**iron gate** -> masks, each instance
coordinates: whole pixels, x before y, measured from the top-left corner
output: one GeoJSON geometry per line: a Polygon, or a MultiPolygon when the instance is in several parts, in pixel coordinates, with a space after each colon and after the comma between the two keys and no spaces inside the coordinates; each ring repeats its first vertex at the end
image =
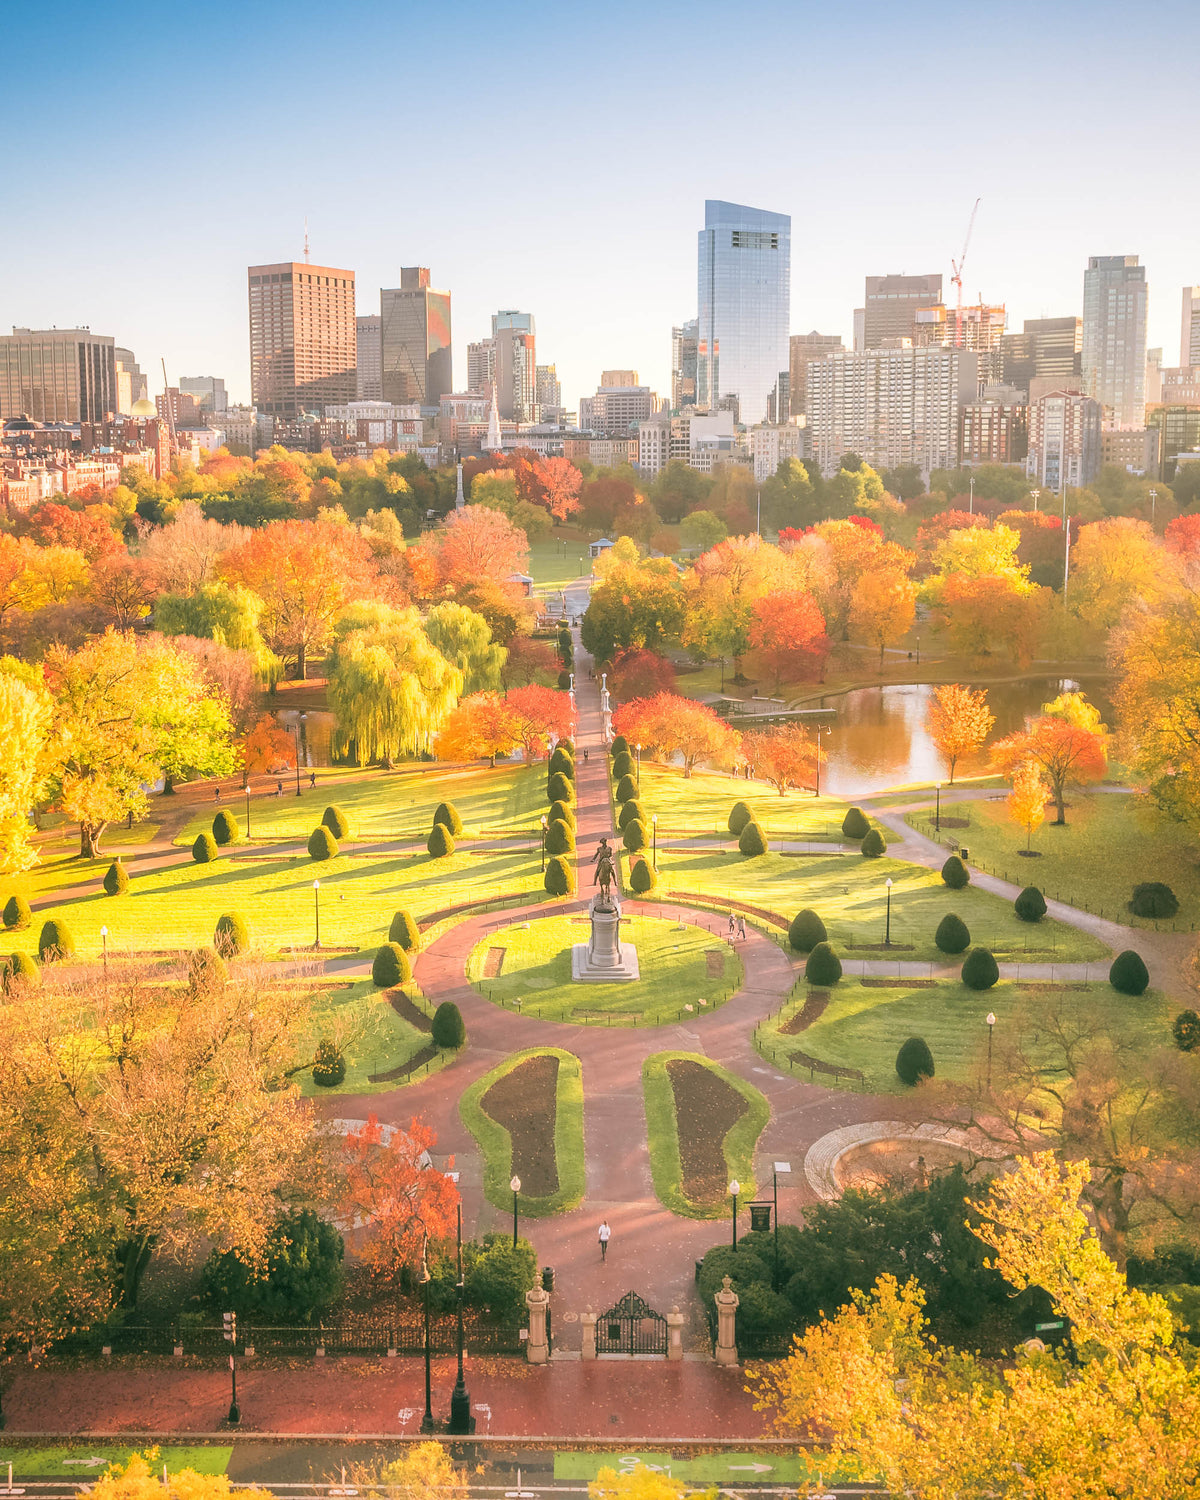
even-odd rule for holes
{"type": "Polygon", "coordinates": [[[666,1355],[668,1346],[667,1319],[646,1304],[637,1293],[629,1291],[612,1307],[598,1316],[596,1327],[596,1345],[598,1353],[666,1355]]]}

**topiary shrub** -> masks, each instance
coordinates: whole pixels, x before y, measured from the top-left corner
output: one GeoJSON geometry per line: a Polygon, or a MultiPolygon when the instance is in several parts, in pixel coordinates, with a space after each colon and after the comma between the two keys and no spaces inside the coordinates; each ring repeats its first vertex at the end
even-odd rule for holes
{"type": "Polygon", "coordinates": [[[644,858],[632,862],[629,874],[629,883],[631,890],[638,894],[646,894],[653,891],[657,885],[657,876],[651,865],[644,858]]]}
{"type": "Polygon", "coordinates": [[[574,812],[568,801],[551,801],[548,814],[548,822],[559,821],[564,822],[574,830],[577,826],[574,812]]]}
{"type": "Polygon", "coordinates": [[[412,977],[411,964],[406,950],[396,941],[389,941],[378,949],[372,962],[372,981],[377,988],[389,988],[409,983],[412,977]]]}
{"type": "Polygon", "coordinates": [[[335,839],[340,841],[348,837],[349,831],[349,823],[344,811],[338,805],[331,805],[326,807],[322,815],[321,822],[333,835],[335,839]]]}
{"type": "Polygon", "coordinates": [[[228,978],[228,971],[224,960],[214,948],[201,948],[191,952],[188,957],[188,985],[193,995],[204,995],[219,992],[224,986],[228,978]]]}
{"type": "Polygon", "coordinates": [[[49,919],[43,925],[38,940],[38,958],[43,965],[73,957],[76,951],[73,936],[66,922],[62,919],[49,919]]]}
{"type": "Polygon", "coordinates": [[[793,950],[800,952],[811,952],[818,944],[827,943],[828,934],[825,925],[818,915],[812,909],[802,909],[792,920],[788,930],[789,943],[793,950]]]}
{"type": "Polygon", "coordinates": [[[622,834],[622,841],[625,848],[628,852],[633,853],[645,848],[648,842],[648,834],[645,824],[637,819],[633,819],[625,824],[622,834]]]}
{"type": "Polygon", "coordinates": [[[324,861],[335,858],[339,852],[339,846],[336,838],[327,826],[322,823],[317,826],[309,836],[307,847],[308,853],[313,860],[324,861]]]}
{"type": "Polygon", "coordinates": [[[841,979],[843,970],[840,960],[828,941],[820,941],[812,949],[805,965],[805,979],[810,984],[823,987],[834,984],[841,979]]]}
{"type": "MultiPolygon", "coordinates": [[[[1200,1044],[1200,1017],[1195,1010],[1185,1009],[1176,1016],[1172,1029],[1172,1034],[1176,1045],[1181,1051],[1188,1052],[1194,1051],[1200,1044]]],[[[14,959],[26,956],[14,954],[14,959]]]]}
{"type": "Polygon", "coordinates": [[[346,1066],[344,1056],[331,1040],[323,1040],[318,1043],[311,1072],[314,1083],[324,1087],[334,1087],[341,1084],[345,1078],[346,1066]]]}
{"type": "Polygon", "coordinates": [[[842,832],[847,838],[860,840],[865,837],[870,829],[870,822],[860,808],[852,807],[847,810],[842,823],[842,832]]]}
{"type": "Polygon", "coordinates": [[[871,828],[862,840],[860,846],[861,851],[864,856],[870,858],[880,857],[886,853],[887,845],[881,832],[875,828],[871,828]]]}
{"type": "Polygon", "coordinates": [[[1172,889],[1167,885],[1160,882],[1148,882],[1135,885],[1128,908],[1136,915],[1145,918],[1166,919],[1174,917],[1179,909],[1179,903],[1172,889]]]}
{"type": "Polygon", "coordinates": [[[227,959],[238,956],[248,951],[250,944],[248,926],[243,916],[237,913],[225,913],[218,918],[214,934],[214,946],[223,958],[227,959]]]}
{"type": "Polygon", "coordinates": [[[636,767],[634,757],[627,751],[621,751],[612,757],[611,771],[613,778],[619,780],[622,776],[634,774],[636,767]]]}
{"type": "Polygon", "coordinates": [[[547,794],[550,801],[562,801],[573,806],[576,800],[573,782],[561,772],[556,772],[549,779],[547,785],[547,794]]]}
{"type": "Polygon", "coordinates": [[[768,852],[769,846],[768,841],[760,825],[755,821],[751,820],[745,824],[738,838],[738,849],[745,856],[753,856],[762,855],[768,852]]]}
{"type": "Polygon", "coordinates": [[[557,678],[557,687],[561,690],[569,689],[571,680],[571,673],[565,668],[559,671],[557,678]]]}
{"type": "Polygon", "coordinates": [[[212,862],[218,858],[218,847],[211,833],[206,831],[199,834],[192,845],[192,856],[194,861],[198,863],[212,862]]]}
{"type": "Polygon", "coordinates": [[[618,828],[623,830],[629,822],[636,820],[646,824],[649,820],[645,813],[641,802],[635,799],[621,804],[617,819],[618,828]]]}
{"type": "Polygon", "coordinates": [[[576,770],[573,756],[559,744],[551,755],[548,765],[548,773],[552,774],[560,772],[574,781],[576,770]]]}
{"type": "Polygon", "coordinates": [[[951,854],[943,865],[941,871],[942,878],[947,887],[957,890],[966,887],[970,881],[970,872],[958,854],[951,854]]]}
{"type": "Polygon", "coordinates": [[[27,953],[18,951],[11,954],[0,967],[0,989],[6,994],[14,994],[25,988],[36,986],[40,981],[40,973],[31,956],[27,953]]]}
{"type": "Polygon", "coordinates": [[[1149,972],[1140,955],[1135,950],[1123,950],[1115,958],[1110,968],[1109,981],[1113,988],[1121,993],[1132,996],[1139,996],[1144,993],[1149,984],[1149,972]]]}
{"type": "Polygon", "coordinates": [[[397,945],[407,952],[417,951],[420,942],[419,927],[411,912],[406,909],[400,909],[393,914],[388,932],[388,942],[397,945]]]}
{"type": "Polygon", "coordinates": [[[435,811],[433,821],[434,825],[443,825],[456,840],[463,832],[463,823],[453,803],[441,802],[435,811]]]}
{"type": "Polygon", "coordinates": [[[14,894],[8,898],[3,909],[3,922],[6,929],[13,930],[23,929],[30,925],[32,918],[32,913],[28,902],[23,896],[14,894]]]}
{"type": "Polygon", "coordinates": [[[547,892],[556,896],[564,896],[573,895],[576,890],[576,877],[573,863],[561,856],[556,856],[548,861],[544,878],[544,886],[547,892]]]}
{"type": "Polygon", "coordinates": [[[558,741],[558,746],[555,748],[563,748],[574,760],[575,754],[575,745],[573,739],[567,737],[558,741]]]}
{"type": "Polygon", "coordinates": [[[997,963],[992,953],[984,947],[978,946],[971,950],[961,969],[961,978],[963,983],[973,990],[980,991],[990,989],[998,982],[999,972],[997,963]]]}
{"type": "Polygon", "coordinates": [[[629,748],[627,740],[625,736],[619,734],[613,737],[610,747],[610,753],[614,756],[623,752],[627,752],[629,748]]]}
{"type": "Polygon", "coordinates": [[[747,823],[755,820],[753,811],[746,801],[740,800],[734,803],[727,818],[727,827],[730,834],[735,837],[739,836],[747,823]]]}
{"type": "Polygon", "coordinates": [[[903,1043],[897,1055],[895,1067],[899,1077],[907,1086],[914,1087],[921,1078],[933,1078],[935,1072],[933,1058],[927,1043],[920,1037],[911,1037],[903,1043]]]}
{"type": "Polygon", "coordinates": [[[970,944],[970,932],[964,921],[954,913],[947,913],[942,919],[935,932],[935,944],[940,951],[949,955],[955,955],[965,952],[970,944]]]}
{"type": "Polygon", "coordinates": [[[265,1264],[241,1259],[236,1252],[212,1251],[202,1271],[201,1296],[215,1315],[227,1310],[285,1325],[310,1323],[314,1316],[336,1302],[343,1292],[343,1237],[333,1225],[322,1220],[310,1209],[290,1213],[272,1228],[265,1244],[265,1264]]]}
{"type": "Polygon", "coordinates": [[[113,860],[104,876],[102,884],[105,892],[110,896],[122,895],[129,887],[129,876],[120,860],[113,860]]]}
{"type": "Polygon", "coordinates": [[[215,815],[212,822],[211,829],[214,840],[220,846],[226,846],[237,842],[240,836],[240,830],[237,820],[229,809],[220,809],[215,815]]]}
{"type": "Polygon", "coordinates": [[[640,799],[640,793],[638,784],[634,777],[628,774],[621,777],[616,790],[616,799],[620,802],[640,799]]]}
{"type": "Polygon", "coordinates": [[[434,824],[427,840],[427,851],[434,859],[454,854],[456,847],[455,840],[445,824],[439,822],[434,824]]]}
{"type": "Polygon", "coordinates": [[[433,1042],[442,1048],[459,1049],[464,1045],[466,1038],[465,1024],[458,1008],[453,1002],[445,1001],[438,1005],[432,1021],[431,1032],[433,1042]]]}
{"type": "Polygon", "coordinates": [[[1037,887],[1027,887],[1021,891],[1014,901],[1014,910],[1020,920],[1031,923],[1039,921],[1046,914],[1047,908],[1043,893],[1037,887]]]}
{"type": "Polygon", "coordinates": [[[549,823],[545,841],[545,847],[547,854],[560,855],[574,852],[576,847],[574,830],[570,826],[563,822],[556,820],[549,823]]]}

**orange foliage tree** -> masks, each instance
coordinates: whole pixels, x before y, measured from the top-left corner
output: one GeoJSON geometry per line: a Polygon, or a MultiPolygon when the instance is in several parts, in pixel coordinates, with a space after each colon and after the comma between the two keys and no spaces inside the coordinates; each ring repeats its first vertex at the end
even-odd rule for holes
{"type": "Polygon", "coordinates": [[[1167,550],[1189,562],[1200,555],[1200,512],[1176,516],[1167,526],[1164,535],[1167,550]]]}
{"type": "Polygon", "coordinates": [[[618,652],[609,669],[609,679],[618,698],[622,700],[650,696],[659,692],[674,692],[676,685],[676,671],[671,662],[651,649],[641,648],[628,648],[618,652]]]}
{"type": "Polygon", "coordinates": [[[348,1134],[343,1141],[344,1185],[341,1209],[344,1216],[365,1226],[364,1258],[375,1274],[386,1277],[424,1262],[428,1243],[447,1239],[454,1230],[459,1191],[447,1174],[434,1168],[428,1155],[438,1139],[431,1126],[413,1116],[406,1129],[383,1126],[373,1113],[359,1131],[348,1134]]]}
{"type": "Polygon", "coordinates": [[[554,649],[548,642],[523,635],[516,635],[508,642],[506,659],[501,668],[501,683],[507,692],[543,679],[543,685],[547,685],[556,679],[561,665],[554,649]]]}
{"type": "Polygon", "coordinates": [[[755,776],[761,776],[775,786],[781,797],[787,790],[811,785],[814,777],[817,751],[814,739],[802,725],[790,724],[772,730],[747,732],[742,736],[741,749],[742,757],[753,769],[755,776]]]}
{"type": "Polygon", "coordinates": [[[502,513],[483,506],[467,505],[463,509],[450,512],[436,534],[437,560],[442,584],[452,590],[487,579],[501,585],[506,584],[512,574],[525,572],[528,560],[528,544],[525,534],[502,513]]]}
{"type": "Polygon", "coordinates": [[[791,589],[767,594],[754,602],[748,634],[748,643],[774,672],[776,690],[783,679],[793,681],[822,676],[829,646],[824,617],[814,595],[804,590],[791,589]]]}
{"type": "Polygon", "coordinates": [[[1033,761],[1045,774],[1056,809],[1056,826],[1066,825],[1066,790],[1069,785],[1081,785],[1100,780],[1107,770],[1105,738],[1100,732],[1051,714],[1042,714],[1025,729],[997,741],[992,747],[991,755],[993,766],[1010,779],[1025,762],[1033,761]]]}
{"type": "Polygon", "coordinates": [[[994,715],[989,711],[987,689],[975,690],[960,684],[944,684],[935,688],[927,708],[926,726],[936,747],[948,764],[950,782],[953,786],[956,765],[960,757],[976,753],[982,746],[995,722],[994,715]]]}
{"type": "Polygon", "coordinates": [[[878,646],[881,671],[886,647],[900,640],[912,627],[915,616],[915,588],[903,569],[892,567],[873,569],[863,574],[856,582],[851,597],[849,624],[852,635],[878,646]]]}
{"type": "Polygon", "coordinates": [[[532,764],[548,754],[550,738],[568,738],[574,731],[575,715],[568,692],[529,683],[508,693],[505,701],[512,720],[513,743],[520,744],[527,764],[532,764]]]}
{"type": "Polygon", "coordinates": [[[950,573],[942,582],[931,610],[931,618],[936,629],[945,632],[950,649],[977,662],[994,655],[1010,659],[1023,668],[1029,665],[1042,621],[1046,591],[1037,589],[1030,592],[1011,579],[992,574],[974,578],[962,573],[950,573]]]}
{"type": "Polygon", "coordinates": [[[740,735],[711,710],[693,700],[662,692],[649,698],[635,699],[621,705],[613,715],[612,725],[615,732],[624,735],[629,743],[641,743],[653,755],[665,760],[677,755],[682,757],[685,777],[690,777],[696,763],[731,765],[739,753],[740,735]]]}
{"type": "Polygon", "coordinates": [[[494,768],[498,754],[508,754],[519,739],[517,717],[507,700],[498,692],[483,691],[463,698],[451,712],[436,739],[436,752],[439,759],[445,761],[466,761],[487,757],[494,768]]]}
{"type": "Polygon", "coordinates": [[[245,785],[245,779],[250,773],[271,771],[282,765],[294,769],[296,758],[296,747],[294,737],[270,714],[263,714],[242,740],[241,749],[245,785]]]}
{"type": "Polygon", "coordinates": [[[82,553],[90,563],[123,551],[122,542],[112,528],[113,512],[106,506],[90,506],[80,511],[56,502],[47,502],[31,512],[27,518],[30,535],[42,546],[56,546],[72,548],[82,553]]]}

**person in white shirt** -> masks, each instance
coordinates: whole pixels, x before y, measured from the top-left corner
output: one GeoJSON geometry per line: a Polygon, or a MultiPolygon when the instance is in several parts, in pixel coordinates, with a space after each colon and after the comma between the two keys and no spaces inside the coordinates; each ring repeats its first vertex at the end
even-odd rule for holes
{"type": "Polygon", "coordinates": [[[606,1256],[608,1245],[611,1235],[611,1228],[606,1219],[600,1224],[598,1235],[602,1263],[606,1261],[606,1256]]]}

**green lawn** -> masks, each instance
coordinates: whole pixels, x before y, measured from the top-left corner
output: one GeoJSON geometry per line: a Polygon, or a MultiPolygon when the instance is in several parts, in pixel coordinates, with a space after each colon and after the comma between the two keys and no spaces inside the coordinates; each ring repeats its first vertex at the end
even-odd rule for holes
{"type": "Polygon", "coordinates": [[[647,818],[657,813],[659,837],[681,834],[713,834],[729,840],[727,819],[736,801],[747,800],[769,836],[798,840],[842,840],[841,825],[849,804],[834,798],[815,798],[812,793],[791,791],[781,798],[774,788],[760,780],[750,781],[698,770],[686,779],[681,770],[651,762],[644,756],[639,790],[647,818]]]}
{"type": "Polygon", "coordinates": [[[406,905],[418,919],[441,909],[522,891],[533,901],[545,898],[538,856],[524,852],[458,853],[436,861],[423,852],[389,857],[341,855],[329,862],[314,862],[306,856],[273,856],[256,851],[227,855],[208,865],[189,861],[139,877],[133,865],[128,893],[113,899],[102,894],[63,899],[54,906],[37,911],[30,929],[9,939],[13,946],[35,947],[42,922],[52,915],[66,918],[82,957],[98,956],[101,948],[100,926],[107,924],[112,951],[192,948],[211,943],[216,920],[223,912],[240,912],[248,922],[253,946],[268,955],[285,946],[306,946],[313,942],[315,911],[314,880],[319,880],[321,940],[329,948],[373,949],[383,943],[394,910],[406,905]]]}
{"type": "MultiPolygon", "coordinates": [[[[1177,825],[1156,819],[1148,805],[1128,793],[1074,793],[1069,798],[1066,827],[1053,826],[1051,815],[1033,837],[1032,847],[1042,853],[1039,859],[1022,858],[1017,851],[1025,847],[1025,834],[1008,820],[1005,801],[971,801],[953,806],[952,813],[972,820],[969,828],[955,830],[953,835],[969,848],[972,861],[1017,883],[1039,885],[1047,895],[1130,925],[1153,927],[1155,922],[1133,917],[1127,906],[1134,884],[1162,880],[1174,890],[1181,907],[1175,923],[1186,930],[1200,927],[1200,856],[1194,837],[1177,825]]],[[[923,832],[931,830],[932,820],[923,813],[908,819],[923,832]]]]}
{"type": "Polygon", "coordinates": [[[539,592],[548,588],[560,588],[590,573],[589,545],[583,540],[552,537],[532,544],[530,548],[529,572],[539,592]]]}
{"type": "Polygon", "coordinates": [[[1046,961],[1083,961],[1102,957],[1108,951],[1092,936],[1047,918],[1036,925],[1020,922],[1008,901],[970,886],[957,892],[947,888],[936,871],[886,857],[869,859],[857,854],[789,857],[771,853],[748,859],[733,849],[720,852],[665,851],[659,850],[659,895],[698,893],[708,898],[740,900],[776,912],[789,921],[801,908],[813,908],[823,920],[844,963],[888,956],[905,960],[945,962],[932,940],[939,921],[952,910],[968,924],[973,942],[991,948],[999,959],[1044,956],[1046,961]],[[880,953],[869,946],[883,944],[886,925],[886,879],[892,878],[891,949],[880,953]]]}
{"type": "MultiPolygon", "coordinates": [[[[324,1038],[333,1040],[342,1052],[347,1067],[343,1083],[333,1088],[315,1085],[309,1069],[296,1076],[304,1095],[319,1098],[340,1094],[357,1095],[391,1091],[414,1079],[391,1079],[381,1076],[399,1068],[430,1043],[430,1036],[397,1014],[389,1002],[386,991],[376,989],[370,980],[360,980],[335,989],[318,989],[311,994],[311,1045],[324,1038]]],[[[415,1077],[422,1077],[453,1059],[455,1051],[438,1049],[436,1055],[415,1077]]],[[[426,1012],[432,1014],[432,1007],[424,1003],[414,985],[405,986],[406,993],[426,1012]]]]}
{"type": "Polygon", "coordinates": [[[224,1474],[234,1449],[228,1445],[164,1446],[147,1444],[141,1447],[103,1442],[99,1444],[78,1442],[72,1446],[26,1447],[17,1439],[0,1445],[0,1469],[12,1462],[14,1475],[21,1478],[65,1476],[81,1481],[102,1476],[109,1464],[125,1465],[135,1453],[143,1453],[152,1446],[156,1457],[150,1464],[151,1471],[161,1474],[164,1465],[170,1474],[177,1474],[187,1468],[201,1475],[224,1474]]]}
{"type": "Polygon", "coordinates": [[[467,961],[467,977],[485,997],[540,1019],[575,1023],[657,1025],[684,1019],[690,1004],[694,1016],[716,1008],[742,984],[742,965],[726,942],[696,926],[681,927],[664,919],[633,916],[622,922],[622,941],[636,945],[641,972],[638,980],[607,984],[580,984],[572,981],[572,946],[588,941],[589,930],[586,917],[555,916],[503,928],[477,945],[467,961]],[[490,952],[498,948],[504,950],[499,977],[484,978],[490,952]],[[721,955],[722,973],[710,976],[707,955],[710,951],[721,955]]]}
{"type": "MultiPolygon", "coordinates": [[[[919,1034],[929,1044],[938,1076],[961,1082],[981,1078],[986,1068],[988,1012],[996,1014],[995,1046],[1002,1045],[1006,1027],[1035,1025],[1036,1011],[1058,998],[1054,991],[1003,980],[988,991],[976,992],[959,983],[940,983],[931,988],[870,987],[846,978],[833,988],[829,1005],[811,1026],[796,1035],[780,1035],[780,1027],[805,1004],[806,990],[800,985],[796,999],[756,1030],[755,1043],[764,1058],[782,1067],[791,1053],[798,1049],[827,1064],[862,1070],[866,1092],[906,1092],[895,1071],[895,1058],[903,1041],[919,1034]]],[[[1103,1022],[1113,1033],[1147,1052],[1168,1042],[1174,1007],[1159,993],[1152,990],[1137,998],[1121,995],[1105,982],[1093,982],[1084,989],[1065,991],[1066,999],[1086,1005],[1089,1016],[1103,1022]]],[[[793,1064],[793,1070],[807,1079],[807,1068],[793,1064]]]]}
{"type": "MultiPolygon", "coordinates": [[[[454,803],[464,824],[464,837],[496,834],[533,833],[545,808],[545,766],[479,765],[466,768],[429,764],[393,772],[365,770],[346,780],[329,778],[311,790],[304,784],[300,799],[286,789],[284,796],[254,795],[251,802],[252,841],[308,837],[327,805],[337,804],[349,819],[351,840],[424,838],[428,835],[436,808],[442,800],[454,803]]],[[[199,832],[210,829],[216,806],[205,806],[174,841],[181,846],[191,844],[199,832]]],[[[235,794],[221,803],[234,813],[244,834],[246,797],[235,794]]]]}

